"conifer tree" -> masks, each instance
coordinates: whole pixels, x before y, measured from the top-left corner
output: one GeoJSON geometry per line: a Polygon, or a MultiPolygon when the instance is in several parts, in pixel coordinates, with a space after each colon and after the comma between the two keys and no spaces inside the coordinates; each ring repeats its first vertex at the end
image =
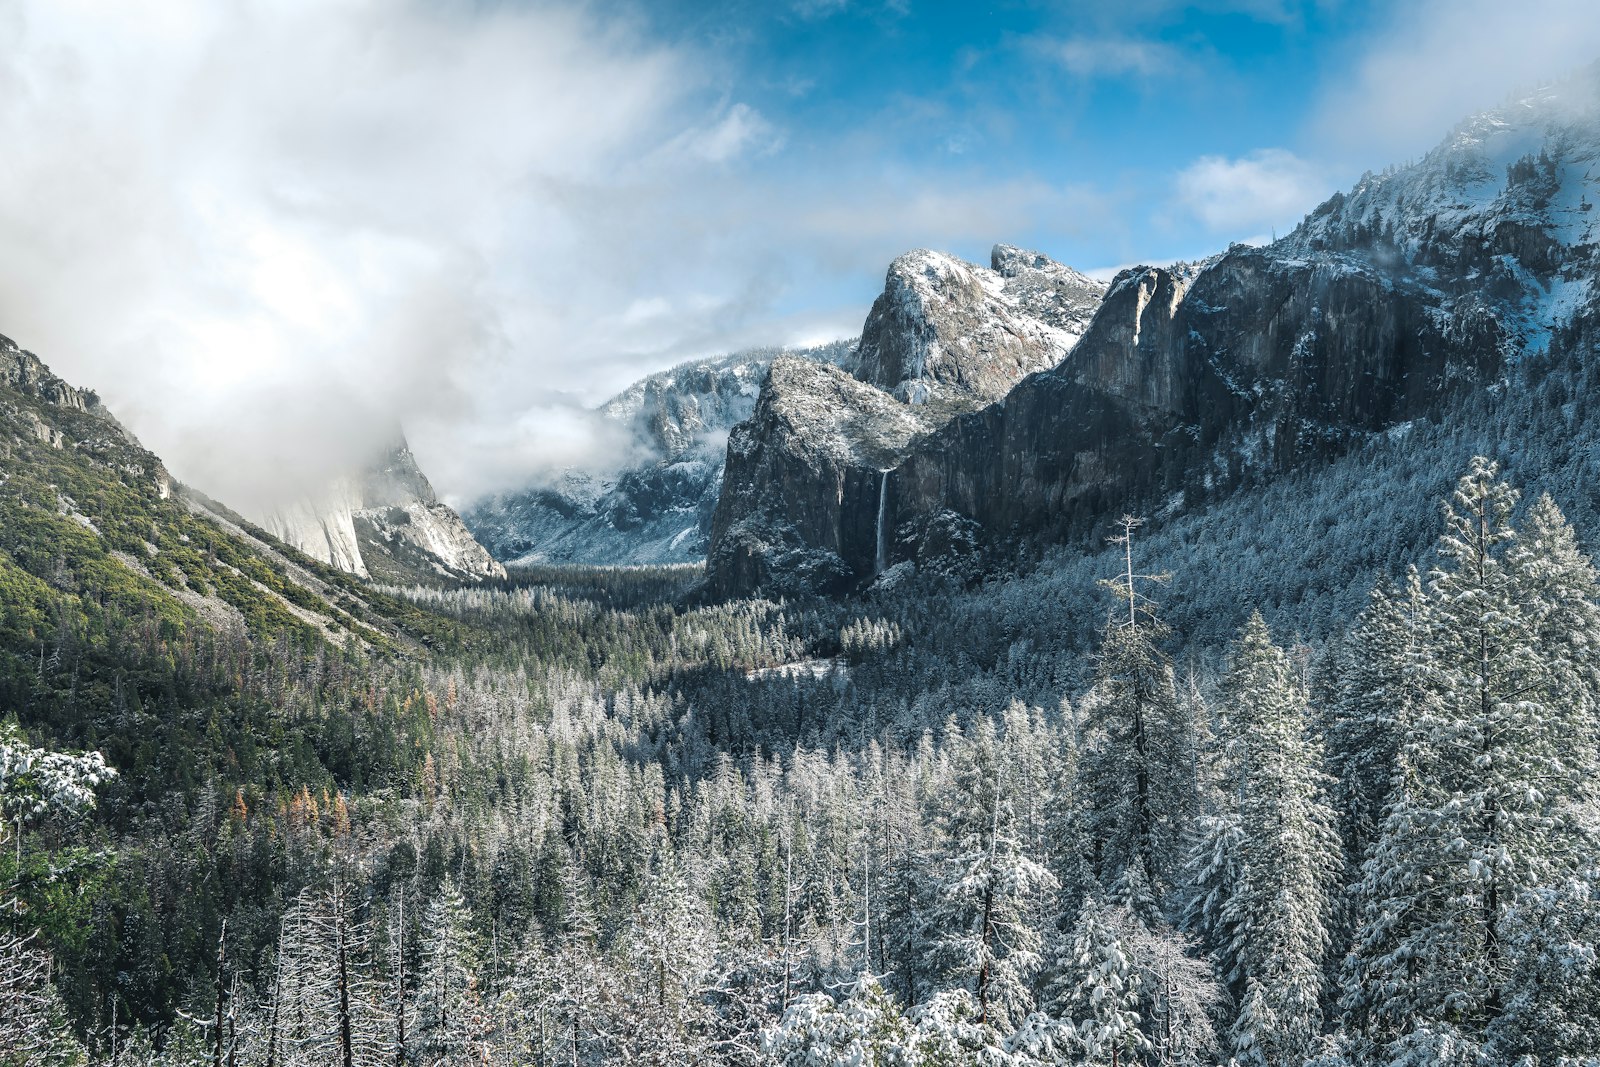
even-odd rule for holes
{"type": "Polygon", "coordinates": [[[1115,1065],[1129,1062],[1154,1047],[1141,1028],[1145,1020],[1140,1011],[1142,993],[1140,977],[1118,931],[1116,914],[1092,896],[1084,901],[1058,972],[1048,989],[1046,1007],[1050,1015],[1070,1023],[1076,1046],[1088,1063],[1115,1065]]]}
{"type": "Polygon", "coordinates": [[[1478,457],[1458,485],[1439,546],[1440,564],[1430,576],[1422,640],[1416,661],[1417,701],[1408,711],[1395,784],[1382,833],[1368,856],[1357,891],[1363,922],[1347,967],[1344,1003],[1350,1023],[1381,1049],[1431,1048],[1437,1041],[1477,1047],[1490,1023],[1517,994],[1513,955],[1504,941],[1508,913],[1525,894],[1580,872],[1595,856],[1593,835],[1580,816],[1594,768],[1592,748],[1565,735],[1581,728],[1569,709],[1594,706],[1593,575],[1576,551],[1554,505],[1537,505],[1525,540],[1510,525],[1517,494],[1499,478],[1495,465],[1478,457]]]}
{"type": "Polygon", "coordinates": [[[418,982],[416,1015],[417,1027],[415,1046],[425,1063],[450,1065],[470,1062],[481,1023],[477,1016],[479,1005],[476,974],[477,956],[471,933],[471,912],[453,880],[447,876],[427,909],[422,938],[422,964],[418,982]]]}
{"type": "Polygon", "coordinates": [[[948,849],[932,922],[938,934],[930,953],[934,968],[974,994],[978,1005],[977,1022],[1006,1027],[1019,1022],[1031,1007],[1030,982],[1040,963],[1041,934],[1038,919],[1042,898],[1056,888],[1055,878],[1020,848],[1014,799],[1004,793],[997,741],[992,720],[984,719],[976,725],[972,739],[958,753],[950,797],[942,818],[948,849]]]}
{"type": "Polygon", "coordinates": [[[1328,946],[1332,888],[1341,862],[1333,812],[1325,800],[1320,750],[1307,734],[1307,696],[1286,655],[1272,642],[1264,620],[1256,612],[1239,635],[1222,689],[1221,752],[1226,792],[1219,802],[1223,813],[1207,822],[1190,861],[1197,892],[1193,920],[1213,944],[1222,974],[1241,1006],[1232,1030],[1235,1057],[1242,1065],[1299,1062],[1320,1032],[1323,958],[1328,946]]]}
{"type": "Polygon", "coordinates": [[[1085,833],[1100,884],[1110,891],[1130,879],[1143,879],[1157,902],[1171,888],[1181,856],[1180,843],[1194,809],[1194,730],[1177,695],[1171,663],[1159,647],[1167,629],[1155,614],[1154,602],[1139,589],[1140,583],[1166,579],[1164,575],[1142,575],[1134,572],[1132,542],[1140,520],[1125,516],[1122,535],[1115,540],[1124,550],[1124,574],[1105,583],[1120,603],[1106,624],[1096,664],[1095,683],[1087,708],[1085,750],[1079,762],[1080,794],[1087,806],[1085,833]]]}

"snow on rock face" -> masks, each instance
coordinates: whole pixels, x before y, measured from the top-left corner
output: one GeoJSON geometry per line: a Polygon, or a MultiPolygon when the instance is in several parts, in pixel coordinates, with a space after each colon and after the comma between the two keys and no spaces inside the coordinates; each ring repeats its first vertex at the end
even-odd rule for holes
{"type": "Polygon", "coordinates": [[[599,415],[615,424],[632,439],[632,457],[618,470],[603,472],[567,471],[552,483],[500,494],[475,504],[463,515],[470,529],[497,559],[513,564],[572,563],[595,565],[682,563],[704,559],[712,514],[720,490],[728,432],[751,415],[770,364],[781,354],[832,365],[850,358],[855,342],[843,341],[812,348],[790,350],[763,348],[689,362],[642,379],[597,409],[599,415]]]}
{"type": "Polygon", "coordinates": [[[322,562],[357,575],[398,583],[441,580],[473,582],[505,577],[505,570],[473,537],[458,515],[439,501],[403,438],[362,474],[338,479],[321,494],[293,503],[264,518],[263,526],[284,542],[322,562]]]}
{"type": "Polygon", "coordinates": [[[991,253],[991,268],[978,267],[944,253],[919,249],[896,258],[887,272],[884,291],[874,303],[865,324],[854,370],[857,377],[906,401],[916,403],[955,396],[997,401],[1025,375],[1057,365],[1080,337],[1104,291],[1103,285],[1036,253],[998,244],[991,253]]]}
{"type": "Polygon", "coordinates": [[[1594,304],[1593,278],[1600,261],[1600,110],[1600,63],[1561,82],[1464,121],[1418,163],[1364,176],[1349,193],[1334,195],[1279,244],[1286,253],[1310,256],[1334,254],[1410,275],[1437,292],[1442,315],[1493,314],[1507,326],[1507,357],[1547,348],[1552,334],[1594,304]]]}
{"type": "Polygon", "coordinates": [[[938,252],[918,250],[896,258],[868,317],[856,356],[836,368],[790,360],[775,361],[753,416],[730,436],[722,493],[712,520],[707,583],[712,595],[740,595],[758,589],[785,594],[844,589],[889,567],[897,535],[896,483],[889,473],[925,438],[964,414],[1004,396],[1027,375],[1055,367],[1071,352],[1104,294],[1105,286],[1037,253],[998,244],[986,269],[938,252]]]}
{"type": "Polygon", "coordinates": [[[830,480],[831,468],[818,467],[805,507],[785,498],[807,484],[799,465],[806,455],[775,415],[730,454],[728,472],[708,563],[707,587],[720,596],[799,588],[813,577],[862,580],[883,564],[1014,544],[1089,535],[1106,520],[1172,499],[1199,500],[1299,464],[1324,461],[1397,424],[1437,417],[1504,374],[1509,364],[1551,348],[1591,342],[1600,329],[1600,187],[1600,64],[1578,76],[1465,122],[1421,162],[1365,178],[1347,194],[1334,195],[1287,237],[1261,249],[1238,245],[1197,265],[1136,268],[1115,279],[1085,326],[1086,289],[1065,269],[1020,249],[996,248],[988,271],[936,253],[916,251],[896,261],[864,332],[855,374],[901,400],[964,404],[969,412],[912,438],[884,481],[887,546],[868,538],[869,471],[830,480]],[[1081,334],[1066,351],[1051,340],[1081,334]]]}

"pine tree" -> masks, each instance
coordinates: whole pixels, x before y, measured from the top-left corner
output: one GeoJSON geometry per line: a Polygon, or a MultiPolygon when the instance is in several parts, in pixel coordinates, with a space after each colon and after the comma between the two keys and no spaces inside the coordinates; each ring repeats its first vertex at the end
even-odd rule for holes
{"type": "Polygon", "coordinates": [[[1593,748],[1566,735],[1581,728],[1570,708],[1592,708],[1596,698],[1593,575],[1576,551],[1554,505],[1537,505],[1524,541],[1510,525],[1517,493],[1499,479],[1496,466],[1479,457],[1457,488],[1439,547],[1440,565],[1430,576],[1422,640],[1416,657],[1417,699],[1409,709],[1395,783],[1382,833],[1369,854],[1357,892],[1363,920],[1347,969],[1344,1003],[1350,1023],[1382,1048],[1431,1048],[1439,1039],[1460,1048],[1480,1045],[1487,1025],[1516,995],[1512,954],[1502,940],[1509,911],[1525,893],[1577,873],[1595,854],[1593,836],[1578,816],[1594,772],[1593,748]]]}
{"type": "Polygon", "coordinates": [[[628,954],[632,979],[629,997],[629,1015],[633,1044],[630,1060],[666,1065],[702,1059],[697,1039],[706,1028],[704,991],[714,947],[713,934],[688,883],[679,860],[665,842],[659,842],[652,875],[628,931],[628,954]]]}
{"type": "Polygon", "coordinates": [[[1144,1019],[1139,1009],[1142,996],[1141,979],[1118,933],[1118,921],[1113,911],[1092,897],[1083,903],[1062,963],[1047,992],[1046,1010],[1054,1017],[1070,1022],[1078,1049],[1088,1063],[1116,1065],[1128,1061],[1154,1048],[1142,1029],[1144,1019]]]}
{"type": "Polygon", "coordinates": [[[1321,1030],[1322,962],[1328,946],[1332,888],[1341,862],[1333,812],[1325,801],[1320,749],[1307,735],[1307,697],[1286,655],[1273,644],[1263,618],[1254,613],[1239,636],[1222,689],[1221,752],[1226,792],[1220,800],[1221,814],[1208,820],[1189,860],[1198,895],[1192,918],[1213,946],[1221,972],[1241,1006],[1231,1032],[1238,1062],[1261,1065],[1301,1061],[1321,1030]]]}
{"type": "Polygon", "coordinates": [[[1031,1007],[1030,981],[1040,965],[1041,934],[1038,919],[1042,898],[1057,887],[1054,877],[1020,849],[1014,799],[1004,793],[994,724],[985,718],[976,725],[973,738],[959,749],[949,802],[941,819],[949,851],[942,867],[942,879],[933,911],[933,929],[939,932],[929,956],[934,969],[973,993],[978,1003],[977,1021],[1005,1028],[1019,1021],[1031,1007]]]}
{"type": "Polygon", "coordinates": [[[1133,571],[1132,539],[1139,520],[1124,518],[1122,536],[1115,540],[1124,547],[1125,574],[1104,583],[1123,604],[1107,623],[1096,663],[1095,683],[1086,707],[1085,749],[1079,764],[1080,792],[1087,806],[1084,829],[1100,884],[1108,890],[1131,878],[1144,878],[1157,901],[1171,888],[1181,856],[1180,844],[1194,809],[1194,730],[1177,695],[1171,663],[1158,645],[1167,631],[1154,612],[1154,603],[1138,589],[1140,581],[1161,580],[1166,576],[1139,575],[1133,571]]]}
{"type": "Polygon", "coordinates": [[[470,909],[452,880],[447,876],[427,909],[422,938],[422,965],[418,980],[415,1047],[425,1063],[450,1065],[470,1062],[481,1025],[477,1015],[479,1009],[476,973],[477,955],[472,941],[470,909]]]}
{"type": "Polygon", "coordinates": [[[1413,568],[1399,590],[1381,582],[1372,592],[1370,602],[1340,652],[1335,693],[1326,714],[1327,758],[1329,770],[1336,780],[1334,795],[1349,870],[1356,871],[1382,826],[1400,743],[1404,710],[1413,700],[1413,671],[1423,598],[1421,579],[1413,568]]]}

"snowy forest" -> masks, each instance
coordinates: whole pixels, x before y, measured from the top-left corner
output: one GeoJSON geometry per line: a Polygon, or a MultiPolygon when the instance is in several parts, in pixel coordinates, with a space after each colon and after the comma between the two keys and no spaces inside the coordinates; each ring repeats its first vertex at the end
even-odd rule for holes
{"type": "MultiPolygon", "coordinates": [[[[1080,566],[1038,572],[1075,581],[1083,633],[1011,631],[996,622],[998,596],[930,578],[847,602],[691,604],[692,569],[528,574],[491,590],[391,590],[433,621],[432,656],[383,658],[357,649],[122,621],[97,649],[66,624],[5,676],[5,698],[51,733],[8,725],[0,745],[5,920],[0,928],[0,1063],[145,1065],[588,1064],[1437,1064],[1587,1063],[1600,1056],[1600,810],[1596,807],[1600,578],[1551,497],[1524,499],[1493,462],[1476,458],[1447,497],[1425,562],[1378,582],[1357,615],[1312,634],[1284,632],[1247,601],[1224,652],[1207,652],[1164,607],[1179,581],[1138,519],[1080,566]],[[101,701],[82,699],[109,650],[119,664],[101,701]]],[[[1426,495],[1394,505],[1430,522],[1426,495]]]]}

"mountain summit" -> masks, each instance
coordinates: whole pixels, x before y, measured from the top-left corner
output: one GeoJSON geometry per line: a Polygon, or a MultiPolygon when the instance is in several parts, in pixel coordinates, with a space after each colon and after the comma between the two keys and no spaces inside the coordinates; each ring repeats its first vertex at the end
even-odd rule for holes
{"type": "Polygon", "coordinates": [[[987,269],[942,253],[918,250],[897,258],[887,272],[884,291],[872,305],[857,352],[839,368],[791,358],[775,361],[752,417],[730,434],[722,491],[712,523],[708,579],[718,595],[762,588],[784,591],[839,589],[881,571],[888,545],[882,536],[889,470],[899,466],[921,440],[957,418],[1002,398],[1026,376],[1054,368],[1074,349],[1104,295],[1104,285],[1038,254],[999,244],[987,269]]]}

